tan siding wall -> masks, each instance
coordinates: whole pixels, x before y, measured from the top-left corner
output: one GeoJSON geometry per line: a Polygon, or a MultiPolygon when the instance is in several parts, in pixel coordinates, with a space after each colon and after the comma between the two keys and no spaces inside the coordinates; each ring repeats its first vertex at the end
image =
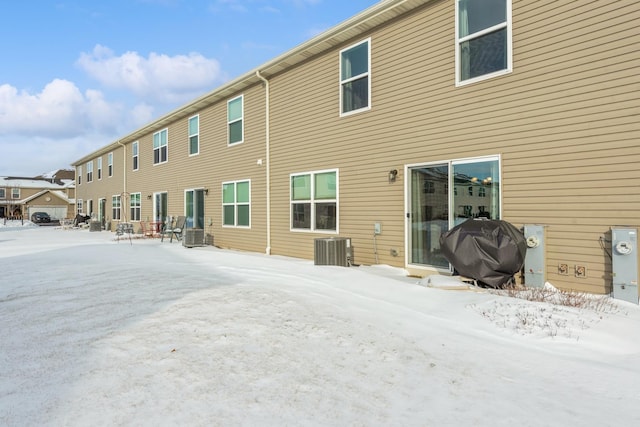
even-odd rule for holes
{"type": "MultiPolygon", "coordinates": [[[[601,245],[612,225],[640,226],[640,167],[640,90],[638,80],[640,34],[635,24],[640,16],[640,2],[605,0],[595,2],[513,1],[513,73],[456,88],[455,84],[454,1],[432,1],[412,12],[270,79],[271,91],[271,143],[272,253],[313,259],[313,239],[327,234],[290,232],[289,176],[294,173],[331,169],[339,169],[339,235],[353,238],[356,263],[405,266],[405,166],[498,154],[502,157],[502,217],[518,226],[525,224],[546,224],[548,280],[556,286],[601,293],[610,290],[610,264],[601,245]],[[372,110],[344,117],[339,116],[339,50],[370,37],[372,50],[372,110]],[[557,275],[559,262],[587,267],[586,279],[557,275]],[[386,178],[390,169],[398,169],[397,181],[391,184],[386,178]],[[374,222],[382,223],[382,234],[373,241],[374,222]]],[[[256,165],[259,158],[266,162],[265,141],[264,87],[260,84],[244,91],[245,143],[230,148],[226,143],[226,100],[200,111],[201,155],[187,156],[187,117],[169,125],[169,163],[152,166],[151,134],[140,139],[141,171],[129,174],[128,192],[143,192],[143,218],[152,214],[146,195],[158,191],[169,191],[169,214],[182,214],[184,188],[210,188],[205,210],[218,246],[262,252],[266,244],[265,166],[256,165]],[[252,226],[250,230],[222,228],[221,185],[223,181],[252,179],[252,226]]],[[[78,188],[78,197],[83,198],[84,184],[78,188]]]]}
{"type": "MultiPolygon", "coordinates": [[[[87,201],[92,200],[95,214],[98,215],[98,207],[99,199],[103,198],[106,200],[105,205],[105,216],[106,222],[115,231],[116,223],[112,221],[112,197],[115,195],[120,195],[124,192],[124,188],[123,184],[124,180],[123,175],[124,169],[123,148],[121,147],[113,151],[113,176],[109,177],[108,173],[107,154],[102,156],[103,166],[102,179],[97,179],[97,165],[96,161],[97,157],[93,158],[94,164],[94,178],[92,182],[87,182],[86,177],[86,163],[82,164],[83,171],[82,182],[80,185],[76,185],[76,199],[83,199],[83,208],[86,212],[87,206],[87,201]]],[[[127,208],[125,212],[128,218],[128,201],[123,196],[122,205],[127,208]]],[[[131,161],[127,157],[127,167],[131,169],[131,161]]],[[[75,207],[74,205],[71,217],[75,217],[75,207]]],[[[89,215],[89,212],[84,213],[89,215]]]]}
{"type": "MultiPolygon", "coordinates": [[[[185,211],[184,198],[186,189],[209,189],[208,195],[205,199],[205,232],[214,235],[215,245],[239,249],[263,251],[266,247],[266,231],[265,227],[266,205],[264,200],[265,186],[265,167],[257,164],[257,160],[265,158],[264,143],[265,139],[264,90],[263,86],[256,86],[244,92],[245,139],[242,144],[227,146],[227,105],[226,100],[199,112],[200,130],[200,150],[198,155],[190,156],[188,152],[188,120],[192,115],[178,120],[139,138],[139,170],[132,171],[131,143],[127,143],[126,168],[127,180],[126,193],[141,193],[141,221],[153,220],[153,199],[146,198],[157,192],[168,192],[168,215],[175,216],[183,215],[185,211]],[[252,202],[251,229],[222,227],[222,181],[251,180],[252,202]],[[157,165],[153,165],[153,132],[168,129],[168,162],[157,165]]],[[[107,194],[107,216],[111,217],[111,195],[123,193],[123,163],[122,148],[114,153],[114,177],[90,183],[83,182],[78,188],[78,197],[86,200],[94,198],[94,210],[97,210],[97,198],[107,194]]],[[[125,215],[121,220],[130,220],[128,197],[123,199],[125,215]]],[[[86,165],[83,165],[83,172],[86,178],[86,165]]],[[[106,168],[106,154],[102,164],[106,168]]],[[[94,163],[94,177],[96,172],[94,163]]]]}
{"type": "Polygon", "coordinates": [[[637,74],[640,58],[634,52],[640,40],[634,23],[640,15],[637,4],[612,1],[560,5],[552,1],[534,2],[514,1],[514,73],[459,88],[454,87],[453,37],[454,14],[452,2],[437,2],[372,33],[372,110],[349,117],[338,118],[338,49],[273,80],[273,168],[274,252],[312,258],[314,234],[289,232],[288,173],[327,168],[340,168],[340,235],[353,237],[357,262],[373,263],[373,222],[382,222],[383,232],[377,240],[379,262],[404,266],[404,210],[403,165],[497,154],[502,155],[503,217],[517,225],[531,223],[548,225],[548,279],[557,286],[597,292],[605,292],[611,280],[600,240],[613,224],[639,226],[640,194],[638,188],[640,152],[639,97],[637,74]],[[557,275],[558,263],[586,265],[588,274],[585,279],[557,275]],[[399,169],[398,182],[390,185],[385,177],[389,169],[399,169]],[[389,256],[390,249],[399,249],[399,258],[389,256]]]}

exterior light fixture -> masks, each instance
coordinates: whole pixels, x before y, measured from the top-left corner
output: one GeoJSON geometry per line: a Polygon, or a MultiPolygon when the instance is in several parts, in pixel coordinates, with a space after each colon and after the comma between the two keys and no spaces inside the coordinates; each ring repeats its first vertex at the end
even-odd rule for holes
{"type": "Polygon", "coordinates": [[[392,169],[394,170],[390,170],[388,176],[389,182],[395,182],[398,173],[397,169],[392,169]]]}

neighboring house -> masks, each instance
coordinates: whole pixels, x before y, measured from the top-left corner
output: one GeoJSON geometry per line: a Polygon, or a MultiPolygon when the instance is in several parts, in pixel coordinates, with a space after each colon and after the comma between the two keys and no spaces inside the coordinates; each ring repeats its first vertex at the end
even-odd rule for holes
{"type": "Polygon", "coordinates": [[[584,2],[505,0],[386,0],[190,103],[76,161],[78,206],[104,220],[135,222],[161,220],[168,216],[187,215],[189,226],[205,229],[220,247],[313,259],[316,238],[339,236],[352,238],[356,264],[388,264],[418,275],[449,272],[449,265],[440,253],[439,235],[469,217],[505,219],[519,227],[539,223],[545,232],[544,279],[561,288],[603,293],[612,291],[611,226],[640,227],[640,94],[637,20],[640,16],[640,2],[607,0],[584,2]]]}
{"type": "Polygon", "coordinates": [[[75,217],[75,197],[74,170],[60,170],[47,176],[29,177],[0,177],[0,218],[15,219],[29,219],[34,212],[47,212],[55,221],[75,217]]]}

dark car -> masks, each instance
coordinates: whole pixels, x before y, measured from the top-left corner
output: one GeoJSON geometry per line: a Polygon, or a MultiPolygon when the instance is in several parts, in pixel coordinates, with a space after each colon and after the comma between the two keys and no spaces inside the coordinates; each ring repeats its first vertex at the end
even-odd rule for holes
{"type": "Polygon", "coordinates": [[[36,212],[31,215],[31,221],[34,223],[48,223],[52,220],[51,219],[48,213],[44,212],[36,212]]]}

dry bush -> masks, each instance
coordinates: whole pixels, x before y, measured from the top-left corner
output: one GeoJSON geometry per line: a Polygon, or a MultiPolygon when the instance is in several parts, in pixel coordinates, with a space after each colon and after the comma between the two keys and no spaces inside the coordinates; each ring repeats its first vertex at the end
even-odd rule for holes
{"type": "Polygon", "coordinates": [[[539,288],[535,288],[513,285],[506,288],[497,290],[492,290],[491,292],[502,295],[534,302],[544,302],[562,306],[594,310],[592,311],[602,312],[615,310],[615,306],[608,295],[596,295],[578,291],[557,289],[549,285],[539,288]]]}

